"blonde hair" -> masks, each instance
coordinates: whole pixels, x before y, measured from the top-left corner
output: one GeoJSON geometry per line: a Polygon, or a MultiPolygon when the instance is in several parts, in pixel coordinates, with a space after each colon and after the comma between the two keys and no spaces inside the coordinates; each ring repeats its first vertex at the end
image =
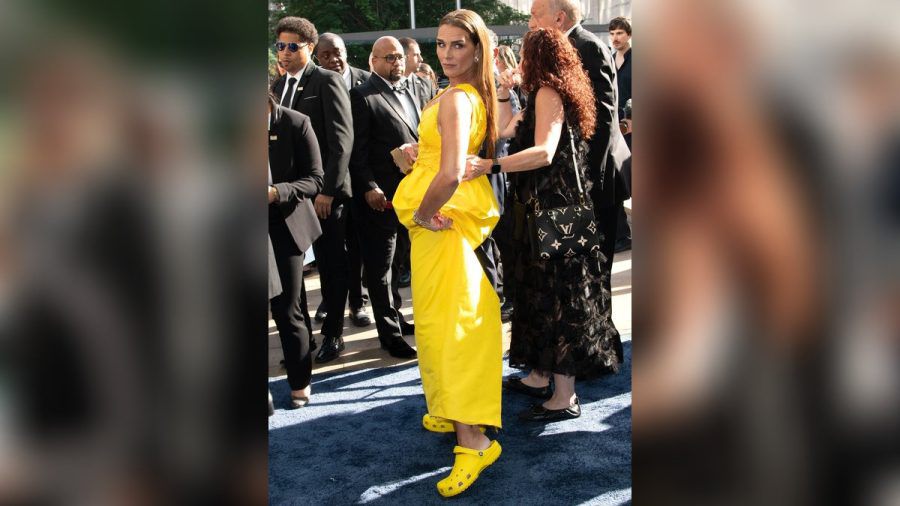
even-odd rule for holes
{"type": "Polygon", "coordinates": [[[493,158],[495,152],[494,148],[499,135],[497,124],[497,97],[494,76],[492,47],[489,32],[482,18],[475,12],[465,9],[459,9],[446,14],[440,21],[438,26],[449,25],[465,30],[470,38],[478,47],[476,54],[475,76],[472,84],[483,100],[486,110],[486,130],[485,145],[487,153],[487,158],[493,158]]]}
{"type": "Polygon", "coordinates": [[[511,47],[504,45],[499,45],[498,48],[498,59],[509,69],[515,69],[518,65],[516,57],[514,52],[511,47]]]}

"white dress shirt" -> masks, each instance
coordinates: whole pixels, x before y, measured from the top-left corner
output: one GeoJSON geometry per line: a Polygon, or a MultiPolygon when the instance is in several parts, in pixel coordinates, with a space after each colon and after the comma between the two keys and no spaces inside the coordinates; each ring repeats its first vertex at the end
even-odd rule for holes
{"type": "Polygon", "coordinates": [[[312,62],[308,60],[307,66],[301,69],[295,74],[286,73],[285,78],[285,85],[280,98],[279,103],[280,104],[284,103],[285,96],[289,88],[289,80],[294,77],[296,80],[292,94],[287,104],[293,104],[293,101],[299,88],[299,82],[301,77],[305,72],[307,68],[312,62]]]}
{"type": "MultiPolygon", "coordinates": [[[[412,92],[410,83],[407,84],[406,92],[392,91],[398,98],[410,123],[413,127],[417,127],[419,118],[419,111],[417,106],[411,95],[412,92]]],[[[394,84],[385,79],[379,75],[379,76],[388,86],[393,88],[394,84]]],[[[409,78],[402,78],[395,84],[400,84],[404,80],[409,78]]]]}

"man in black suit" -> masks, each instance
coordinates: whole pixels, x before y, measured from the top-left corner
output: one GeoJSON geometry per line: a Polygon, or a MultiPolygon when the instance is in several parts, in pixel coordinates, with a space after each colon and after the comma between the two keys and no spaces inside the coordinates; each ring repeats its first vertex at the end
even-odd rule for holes
{"type": "Polygon", "coordinates": [[[412,332],[411,325],[406,328],[399,311],[398,277],[391,267],[395,253],[398,230],[401,226],[395,213],[389,204],[403,175],[393,161],[390,152],[401,145],[418,141],[418,125],[421,109],[431,98],[430,88],[419,87],[414,92],[409,85],[409,78],[404,77],[404,51],[398,40],[392,37],[381,37],[374,45],[372,51],[373,74],[368,81],[350,92],[354,118],[355,138],[351,169],[357,204],[360,211],[360,231],[365,247],[363,254],[368,286],[380,342],[393,356],[407,358],[415,356],[415,352],[400,336],[412,332]]]}
{"type": "Polygon", "coordinates": [[[341,37],[333,33],[324,33],[320,34],[318,43],[316,47],[316,56],[321,67],[335,72],[341,75],[347,90],[349,90],[362,84],[368,79],[371,74],[369,71],[350,66],[347,60],[347,52],[345,44],[341,37]]]}
{"type": "Polygon", "coordinates": [[[555,29],[566,34],[579,54],[593,86],[597,111],[597,127],[590,144],[588,162],[594,183],[591,194],[595,215],[599,222],[602,235],[601,250],[606,259],[603,269],[605,289],[611,290],[611,272],[617,228],[617,215],[624,201],[630,196],[620,170],[624,162],[630,155],[619,128],[616,92],[616,72],[609,49],[598,37],[580,26],[581,18],[580,4],[574,0],[534,0],[531,10],[530,29],[542,28],[555,29]]]}
{"type": "Polygon", "coordinates": [[[347,90],[340,75],[318,67],[311,60],[312,49],[318,40],[317,31],[310,21],[298,17],[285,17],[279,21],[276,29],[278,60],[287,73],[273,85],[273,92],[281,105],[308,115],[319,144],[324,170],[323,188],[313,203],[324,233],[313,245],[321,277],[322,295],[328,310],[321,329],[324,339],[315,361],[321,363],[336,359],[344,348],[342,336],[344,317],[348,293],[348,260],[345,242],[346,234],[346,210],[352,195],[348,166],[353,143],[352,114],[347,90]]]}
{"type": "Polygon", "coordinates": [[[291,408],[301,407],[309,401],[312,364],[310,346],[311,325],[309,319],[303,275],[304,253],[322,232],[312,202],[322,187],[323,174],[319,146],[308,117],[295,111],[277,106],[275,97],[269,94],[269,166],[268,185],[270,256],[270,279],[274,273],[278,277],[270,282],[270,298],[272,315],[277,327],[282,346],[291,391],[291,408]]]}
{"type": "MultiPolygon", "coordinates": [[[[349,264],[348,293],[349,316],[355,326],[364,327],[371,324],[370,317],[364,312],[364,307],[368,300],[368,296],[364,291],[362,285],[362,269],[361,246],[354,221],[356,212],[352,206],[346,210],[346,238],[349,264]]],[[[334,33],[324,33],[319,35],[319,40],[316,49],[316,56],[321,67],[340,74],[348,91],[352,88],[362,84],[370,77],[370,72],[350,66],[347,61],[347,51],[343,39],[334,33]]],[[[324,301],[317,313],[327,313],[324,301]]]]}
{"type": "MultiPolygon", "coordinates": [[[[617,101],[619,120],[624,119],[626,103],[631,99],[632,69],[632,50],[630,41],[632,32],[631,21],[626,17],[617,17],[609,21],[609,33],[611,45],[614,51],[613,58],[616,67],[617,101]]],[[[625,251],[631,248],[631,231],[623,208],[620,208],[618,215],[617,238],[615,246],[615,252],[625,251]]],[[[631,185],[629,163],[623,171],[623,177],[630,190],[631,185]]],[[[631,150],[631,132],[623,134],[626,144],[631,150]]]]}

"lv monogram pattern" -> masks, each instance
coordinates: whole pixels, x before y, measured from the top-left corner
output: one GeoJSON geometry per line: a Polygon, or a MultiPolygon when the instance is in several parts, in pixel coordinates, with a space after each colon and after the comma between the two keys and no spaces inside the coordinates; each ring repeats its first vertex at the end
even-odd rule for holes
{"type": "Polygon", "coordinates": [[[538,239],[532,245],[532,252],[535,257],[545,260],[562,257],[571,258],[579,254],[587,254],[595,258],[600,257],[600,239],[597,233],[597,226],[592,208],[586,204],[575,205],[534,211],[531,217],[534,230],[531,234],[538,239]]]}

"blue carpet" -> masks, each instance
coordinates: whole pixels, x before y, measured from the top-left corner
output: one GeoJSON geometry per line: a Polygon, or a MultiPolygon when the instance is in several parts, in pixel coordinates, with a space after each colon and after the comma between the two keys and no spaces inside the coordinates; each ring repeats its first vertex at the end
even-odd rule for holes
{"type": "MultiPolygon", "coordinates": [[[[312,403],[299,410],[284,410],[290,390],[284,378],[269,380],[277,411],[269,419],[269,495],[271,504],[438,504],[448,502],[437,494],[435,483],[450,471],[455,437],[450,434],[433,434],[421,428],[421,418],[426,409],[417,364],[314,376],[312,403]]],[[[516,415],[530,406],[532,399],[516,393],[504,393],[502,410],[503,430],[496,436],[504,450],[502,455],[467,492],[451,500],[457,504],[631,504],[631,347],[630,336],[625,336],[625,361],[619,374],[575,384],[583,408],[580,419],[543,425],[519,422],[516,415]]],[[[505,365],[504,376],[516,372],[505,365]]]]}

